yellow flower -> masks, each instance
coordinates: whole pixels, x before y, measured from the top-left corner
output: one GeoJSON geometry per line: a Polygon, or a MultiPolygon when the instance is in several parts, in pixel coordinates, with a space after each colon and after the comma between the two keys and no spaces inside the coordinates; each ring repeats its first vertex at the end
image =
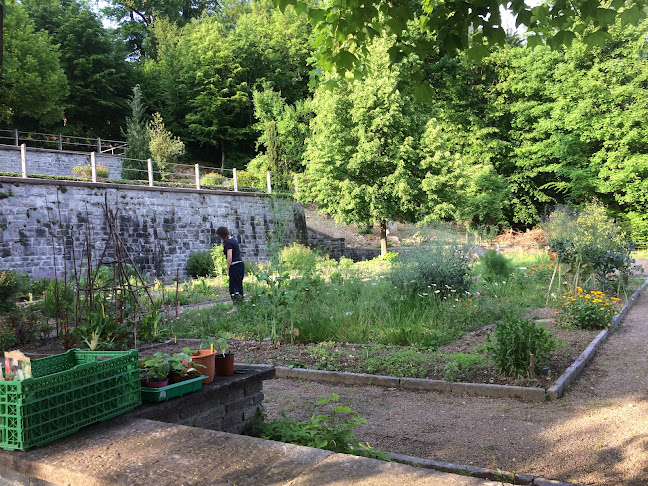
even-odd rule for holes
{"type": "Polygon", "coordinates": [[[616,301],[620,301],[621,299],[613,297],[611,297],[611,300],[616,301]]]}

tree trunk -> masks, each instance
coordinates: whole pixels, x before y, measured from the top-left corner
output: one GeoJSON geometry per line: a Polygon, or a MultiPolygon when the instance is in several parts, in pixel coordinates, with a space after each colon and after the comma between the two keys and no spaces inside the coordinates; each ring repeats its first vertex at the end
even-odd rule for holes
{"type": "Polygon", "coordinates": [[[381,220],[380,223],[380,240],[381,256],[383,256],[387,254],[387,224],[386,220],[381,220]]]}

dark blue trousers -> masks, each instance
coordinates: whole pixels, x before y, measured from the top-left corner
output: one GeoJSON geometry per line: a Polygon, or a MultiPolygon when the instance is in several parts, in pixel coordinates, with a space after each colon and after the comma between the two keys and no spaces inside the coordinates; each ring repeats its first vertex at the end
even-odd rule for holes
{"type": "Polygon", "coordinates": [[[243,261],[241,262],[230,266],[229,273],[229,290],[231,297],[233,301],[243,298],[244,294],[243,287],[243,281],[245,270],[243,261]]]}

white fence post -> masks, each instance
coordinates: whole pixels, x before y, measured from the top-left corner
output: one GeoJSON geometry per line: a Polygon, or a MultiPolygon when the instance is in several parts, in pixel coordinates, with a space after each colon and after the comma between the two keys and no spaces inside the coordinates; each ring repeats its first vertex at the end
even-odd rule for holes
{"type": "Polygon", "coordinates": [[[200,178],[200,173],[199,164],[195,164],[195,177],[196,187],[197,189],[201,189],[200,178]]]}
{"type": "Polygon", "coordinates": [[[92,182],[95,183],[97,182],[96,158],[94,150],[91,154],[90,160],[91,164],[91,170],[92,182]]]}
{"type": "Polygon", "coordinates": [[[14,129],[14,134],[15,146],[19,146],[19,133],[17,129],[14,129]]]}
{"type": "Polygon", "coordinates": [[[238,182],[237,169],[235,168],[233,168],[233,183],[234,191],[237,192],[238,192],[238,182]]]}
{"type": "Polygon", "coordinates": [[[267,172],[267,191],[269,194],[272,193],[271,181],[271,177],[270,172],[267,172]]]}
{"type": "Polygon", "coordinates": [[[24,178],[28,178],[27,174],[26,157],[26,144],[23,143],[20,147],[21,147],[21,165],[22,177],[24,178]]]}
{"type": "Polygon", "coordinates": [[[153,177],[153,172],[152,159],[148,158],[150,159],[147,159],[147,165],[149,182],[149,186],[152,187],[154,186],[153,177]]]}

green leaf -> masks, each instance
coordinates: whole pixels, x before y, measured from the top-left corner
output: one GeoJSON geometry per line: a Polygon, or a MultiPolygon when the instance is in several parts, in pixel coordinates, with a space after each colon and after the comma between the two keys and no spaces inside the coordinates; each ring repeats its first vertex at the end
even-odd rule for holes
{"type": "Polygon", "coordinates": [[[592,19],[597,19],[597,10],[600,4],[597,0],[589,0],[585,2],[581,5],[580,13],[583,19],[591,18],[592,19]]]}
{"type": "Polygon", "coordinates": [[[570,46],[575,38],[576,36],[574,32],[562,30],[558,32],[551,38],[548,41],[549,46],[554,50],[559,48],[562,46],[570,46]]]}
{"type": "Polygon", "coordinates": [[[435,92],[431,85],[427,83],[417,84],[414,88],[414,96],[416,100],[422,102],[426,102],[434,99],[435,92]]]}
{"type": "MultiPolygon", "coordinates": [[[[318,24],[324,21],[326,17],[327,12],[323,9],[309,9],[308,12],[308,17],[310,21],[314,24],[318,24]]],[[[287,0],[282,0],[285,1],[289,1],[287,0]]]]}
{"type": "Polygon", "coordinates": [[[488,46],[482,44],[478,44],[468,49],[466,53],[469,59],[476,60],[480,60],[488,56],[490,53],[488,46]]]}
{"type": "Polygon", "coordinates": [[[597,30],[585,36],[583,40],[587,45],[591,47],[596,46],[605,46],[608,41],[612,40],[611,35],[607,32],[603,30],[597,30]]]}
{"type": "Polygon", "coordinates": [[[343,70],[351,71],[355,65],[358,60],[356,56],[350,52],[346,50],[342,50],[333,57],[333,61],[337,66],[343,70]]]}
{"type": "Polygon", "coordinates": [[[537,35],[532,35],[528,37],[527,38],[527,47],[531,49],[535,48],[535,47],[543,45],[543,41],[541,37],[537,35]]]}
{"type": "Polygon", "coordinates": [[[610,25],[614,23],[616,18],[616,11],[612,9],[598,8],[596,11],[596,17],[599,23],[605,26],[610,25]]]}
{"type": "Polygon", "coordinates": [[[620,14],[621,26],[631,25],[636,25],[641,19],[645,18],[645,14],[643,10],[639,9],[636,5],[624,11],[620,14]]]}
{"type": "Polygon", "coordinates": [[[338,406],[334,408],[334,412],[339,413],[350,413],[353,411],[347,406],[338,406]]]}
{"type": "Polygon", "coordinates": [[[276,0],[277,5],[282,13],[285,12],[286,7],[293,2],[290,0],[276,0]]]}

